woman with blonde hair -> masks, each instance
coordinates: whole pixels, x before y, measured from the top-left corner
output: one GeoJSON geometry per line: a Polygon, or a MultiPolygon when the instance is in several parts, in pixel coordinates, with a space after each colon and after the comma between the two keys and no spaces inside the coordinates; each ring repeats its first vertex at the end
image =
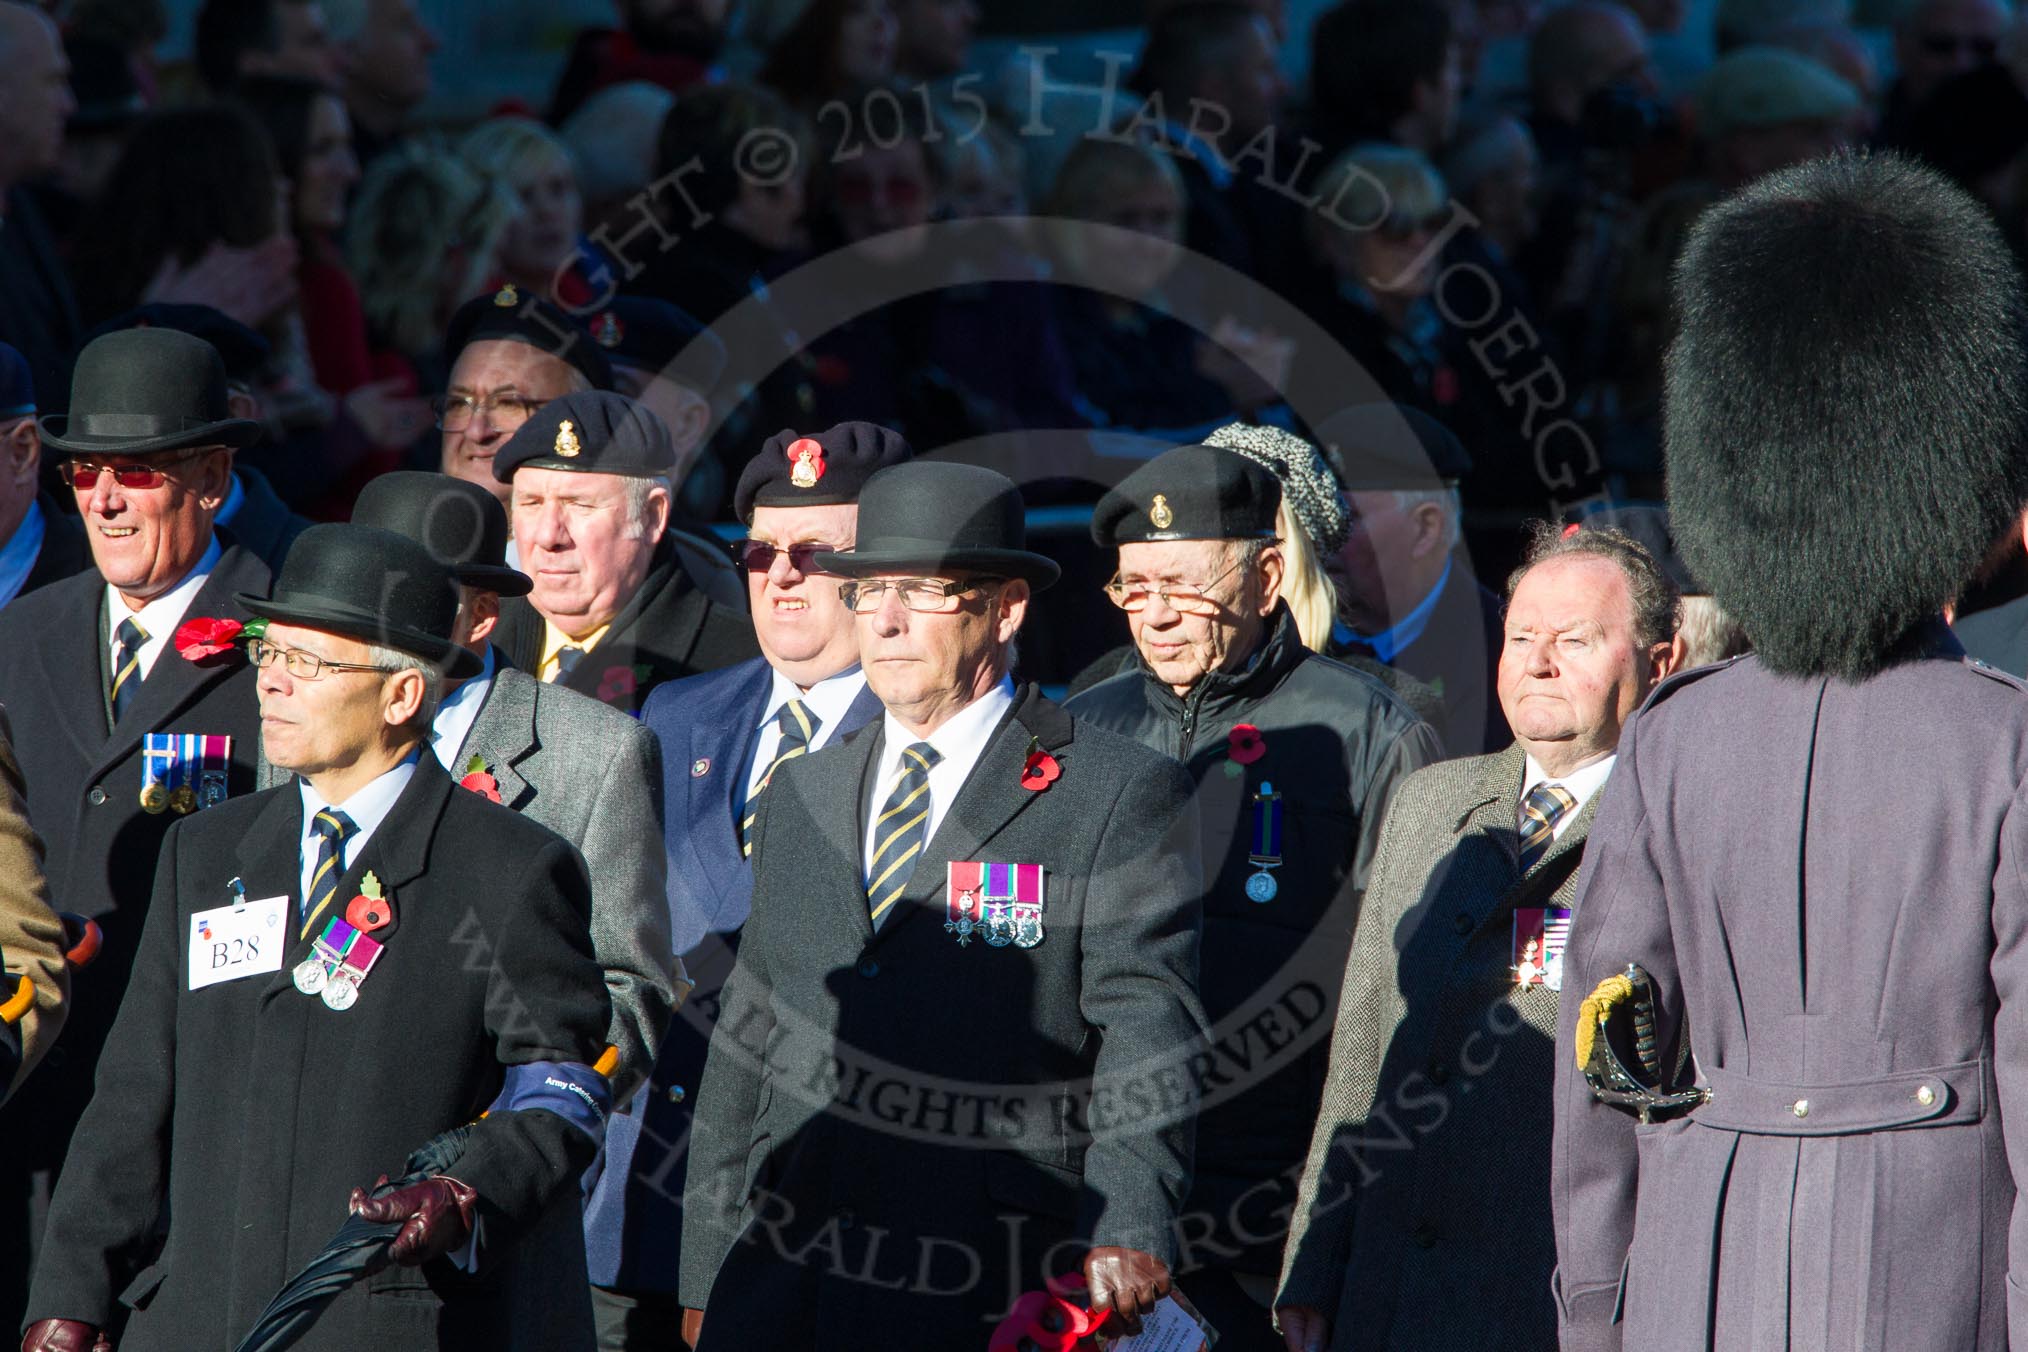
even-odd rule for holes
{"type": "Polygon", "coordinates": [[[482,178],[513,190],[523,210],[507,228],[500,248],[500,272],[496,280],[548,297],[567,307],[587,304],[597,293],[578,271],[583,253],[584,206],[576,164],[567,145],[546,126],[526,116],[501,116],[479,123],[458,144],[458,153],[482,178]]]}
{"type": "Polygon", "coordinates": [[[348,258],[359,288],[370,334],[381,357],[406,363],[412,371],[430,373],[419,387],[438,388],[442,374],[441,337],[453,312],[497,271],[501,239],[521,208],[510,190],[482,179],[461,157],[429,144],[408,144],[381,156],[368,170],[354,204],[347,243],[348,258]]]}

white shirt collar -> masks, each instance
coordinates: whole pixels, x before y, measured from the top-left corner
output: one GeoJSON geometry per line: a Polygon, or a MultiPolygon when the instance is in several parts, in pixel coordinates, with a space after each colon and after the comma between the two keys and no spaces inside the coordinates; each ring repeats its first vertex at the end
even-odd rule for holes
{"type": "Polygon", "coordinates": [[[140,652],[140,671],[144,680],[151,674],[153,665],[170,643],[190,604],[220,560],[222,548],[215,533],[199,563],[172,588],[149,601],[138,611],[131,611],[126,602],[109,582],[106,587],[105,604],[107,620],[103,641],[115,661],[118,645],[117,630],[122,621],[131,617],[148,636],[140,652]]]}
{"type": "Polygon", "coordinates": [[[46,533],[46,525],[39,502],[31,500],[22,521],[0,550],[0,607],[18,595],[35,567],[46,533]]]}
{"type": "Polygon", "coordinates": [[[482,673],[463,682],[441,703],[432,725],[432,750],[446,770],[455,778],[462,778],[461,757],[464,745],[489,693],[496,674],[495,649],[487,642],[482,655],[482,673]]]}
{"type": "Polygon", "coordinates": [[[1616,760],[1616,752],[1562,776],[1551,778],[1532,755],[1527,755],[1521,798],[1525,798],[1538,784],[1549,782],[1563,787],[1576,799],[1576,806],[1558,821],[1553,836],[1560,838],[1581,812],[1588,801],[1605,783],[1616,760]]]}
{"type": "Polygon", "coordinates": [[[818,721],[808,749],[813,752],[835,739],[846,714],[865,686],[863,670],[856,664],[816,684],[806,693],[780,671],[770,667],[771,687],[751,745],[751,755],[745,770],[743,805],[757,791],[759,780],[773,761],[782,736],[776,722],[782,708],[792,700],[800,700],[808,713],[818,721]]]}
{"type": "Polygon", "coordinates": [[[303,777],[297,780],[303,811],[299,852],[301,860],[299,898],[307,897],[317,854],[318,836],[311,825],[317,812],[329,806],[343,811],[356,828],[342,843],[339,871],[349,869],[379,825],[385,821],[418,766],[418,753],[412,752],[397,765],[354,792],[344,803],[328,804],[303,777]]]}
{"type": "Polygon", "coordinates": [[[872,803],[866,826],[862,862],[870,858],[878,842],[873,839],[873,826],[889,793],[904,750],[919,741],[927,741],[941,757],[930,772],[930,809],[925,840],[933,839],[940,823],[1015,700],[1012,678],[1004,676],[989,691],[952,717],[927,738],[919,738],[901,726],[891,713],[884,715],[883,742],[878,763],[872,803]]]}

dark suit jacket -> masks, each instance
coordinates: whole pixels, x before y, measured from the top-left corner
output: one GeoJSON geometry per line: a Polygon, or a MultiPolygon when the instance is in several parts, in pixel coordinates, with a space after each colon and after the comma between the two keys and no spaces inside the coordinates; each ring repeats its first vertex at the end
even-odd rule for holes
{"type": "MultiPolygon", "coordinates": [[[[379,875],[394,911],[381,955],[350,1010],[339,1013],[294,988],[292,970],[312,949],[290,929],[280,969],[190,991],[185,977],[193,913],[229,903],[228,880],[241,877],[249,900],[286,896],[300,905],[301,796],[292,785],[195,814],[167,837],[140,957],[102,1063],[102,1090],[87,1113],[54,1201],[29,1303],[30,1318],[64,1316],[106,1325],[118,1298],[136,1307],[120,1346],[128,1352],[227,1347],[251,1327],[266,1301],[343,1224],[348,1189],[400,1171],[407,1153],[438,1133],[476,1120],[501,1089],[506,1067],[537,1061],[591,1063],[604,1040],[608,1005],[588,934],[589,884],[578,852],[551,832],[456,786],[426,754],[390,814],[350,864],[338,895],[352,897],[368,869],[379,875]],[[112,1286],[113,1255],[150,1234],[166,1200],[169,1232],[159,1261],[123,1295],[112,1286]]],[[[393,1266],[340,1294],[298,1348],[591,1348],[588,1299],[567,1274],[583,1270],[574,1181],[596,1151],[593,1135],[541,1108],[498,1112],[473,1125],[462,1156],[447,1171],[480,1194],[481,1273],[466,1277],[443,1260],[418,1268],[393,1266]]]]}
{"type": "MultiPolygon", "coordinates": [[[[637,713],[650,692],[663,682],[745,661],[760,654],[748,616],[711,600],[684,572],[672,543],[666,539],[657,547],[652,564],[640,588],[614,618],[603,640],[559,683],[631,713],[637,713]]],[[[501,622],[493,640],[514,666],[539,675],[544,635],[544,619],[524,598],[503,599],[501,622]]]]}
{"type": "Polygon", "coordinates": [[[17,596],[22,596],[55,582],[74,576],[94,566],[80,517],[60,506],[49,493],[38,495],[44,526],[44,539],[35,563],[17,596]]]}
{"type": "Polygon", "coordinates": [[[279,574],[290,545],[312,522],[292,512],[277,494],[267,478],[258,469],[242,466],[235,470],[245,495],[239,510],[228,526],[233,536],[242,546],[265,562],[271,571],[279,574]]]}
{"type": "Polygon", "coordinates": [[[1332,1352],[1409,1347],[1423,1349],[1554,1348],[1556,1321],[1547,1283],[1554,1258],[1546,1225],[1553,1044],[1560,997],[1541,985],[1515,985],[1512,923],[1516,908],[1570,907],[1591,819],[1610,784],[1595,795],[1526,875],[1519,868],[1517,818],[1526,753],[1512,745],[1498,754],[1441,763],[1410,775],[1397,792],[1385,823],[1345,976],[1323,1097],[1285,1253],[1280,1303],[1314,1306],[1332,1320],[1332,1352]]]}
{"type": "MultiPolygon", "coordinates": [[[[609,1124],[604,1166],[586,1208],[586,1242],[593,1283],[630,1290],[677,1291],[682,1218],[680,1199],[685,1150],[714,1018],[751,903],[753,872],[739,845],[736,807],[772,683],[772,671],[763,657],[725,669],[669,683],[652,693],[641,717],[660,742],[670,914],[694,988],[669,1024],[646,1092],[609,1124]]],[[[868,689],[848,709],[835,736],[852,733],[880,716],[882,706],[868,689]]]]}
{"type": "MultiPolygon", "coordinates": [[[[236,796],[253,791],[258,732],[255,674],[237,650],[194,664],[166,647],[116,730],[108,733],[102,575],[93,569],[19,599],[0,612],[0,701],[10,713],[32,821],[46,843],[50,900],[54,908],[95,917],[104,929],[105,945],[97,961],[74,974],[72,1014],[64,1036],[42,1068],[0,1115],[0,1131],[14,1148],[0,1168],[54,1168],[90,1093],[94,1063],[121,996],[139,939],[162,839],[177,818],[174,813],[148,814],[139,806],[143,733],[223,734],[233,738],[229,791],[236,796]]],[[[264,563],[231,545],[186,611],[186,617],[245,617],[232,598],[238,592],[266,595],[272,579],[264,563]]]]}
{"type": "Polygon", "coordinates": [[[1082,1244],[1126,1245],[1175,1259],[1174,1220],[1189,1179],[1191,1091],[1185,1069],[1206,1033],[1195,986],[1199,922],[1190,781],[1177,763],[1069,716],[1029,687],[997,730],[924,851],[901,899],[877,932],[870,925],[860,857],[881,725],[782,768],[760,804],[753,909],[715,1031],[699,1101],[685,1184],[682,1301],[709,1308],[701,1348],[888,1347],[902,1328],[912,1346],[977,1347],[1014,1296],[1075,1259],[1082,1244]],[[1034,948],[959,943],[945,927],[948,862],[1041,863],[1047,872],[1043,940],[1034,948]],[[1055,757],[1062,774],[1039,793],[1019,783],[1032,746],[1055,757]],[[786,1259],[835,1233],[837,1261],[786,1259]],[[734,1242],[778,1221],[780,1243],[734,1242]]]}

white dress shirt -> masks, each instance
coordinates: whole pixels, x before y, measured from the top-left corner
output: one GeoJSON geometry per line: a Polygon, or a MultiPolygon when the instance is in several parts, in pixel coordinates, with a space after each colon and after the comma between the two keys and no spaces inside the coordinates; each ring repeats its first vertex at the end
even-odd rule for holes
{"type": "Polygon", "coordinates": [[[900,725],[891,713],[885,714],[882,747],[875,768],[875,786],[865,826],[862,859],[862,880],[870,875],[868,867],[878,844],[874,834],[882,805],[893,790],[903,751],[918,741],[927,741],[941,756],[929,773],[930,808],[924,841],[933,840],[940,823],[1014,701],[1014,687],[1010,677],[1003,677],[997,685],[951,718],[927,738],[918,738],[900,725]]]}
{"type": "Polygon", "coordinates": [[[804,691],[777,670],[772,669],[772,686],[758,729],[744,781],[744,790],[739,807],[741,811],[757,790],[762,775],[772,763],[781,741],[781,732],[777,720],[785,704],[800,699],[809,715],[819,720],[808,749],[814,752],[834,739],[849,708],[866,686],[862,669],[856,664],[804,691]]]}
{"type": "Polygon", "coordinates": [[[131,617],[147,636],[139,656],[140,677],[145,681],[156,661],[170,643],[190,604],[220,560],[222,549],[215,534],[206,551],[195,568],[172,588],[151,600],[138,611],[133,611],[112,585],[107,584],[105,604],[107,620],[103,637],[109,659],[107,669],[116,672],[120,668],[118,629],[122,621],[131,617]]]}
{"type": "Polygon", "coordinates": [[[20,592],[35,567],[46,533],[46,526],[40,504],[32,499],[22,520],[0,551],[0,607],[14,599],[20,592]]]}
{"type": "Polygon", "coordinates": [[[1532,755],[1527,756],[1521,799],[1517,801],[1517,821],[1519,817],[1518,804],[1539,784],[1548,783],[1560,786],[1573,796],[1576,804],[1560,818],[1553,829],[1552,839],[1560,839],[1580,814],[1588,801],[1605,783],[1616,759],[1616,754],[1610,754],[1561,777],[1550,777],[1532,755]]]}
{"type": "Polygon", "coordinates": [[[454,779],[463,778],[461,755],[464,744],[488,695],[496,673],[495,651],[490,642],[484,646],[482,673],[461,683],[440,705],[432,725],[432,749],[439,760],[454,779]]]}
{"type": "Polygon", "coordinates": [[[312,787],[307,779],[297,778],[303,809],[300,845],[300,881],[299,904],[309,896],[321,837],[313,825],[316,813],[328,807],[345,813],[356,828],[343,840],[336,866],[341,874],[354,863],[378,826],[386,819],[417,767],[418,755],[413,752],[400,763],[354,792],[344,803],[328,804],[312,787]]]}

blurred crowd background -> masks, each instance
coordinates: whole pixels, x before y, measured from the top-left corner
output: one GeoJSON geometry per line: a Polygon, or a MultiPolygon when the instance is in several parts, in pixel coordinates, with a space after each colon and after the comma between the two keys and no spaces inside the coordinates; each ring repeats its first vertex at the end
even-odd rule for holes
{"type": "MultiPolygon", "coordinates": [[[[1496,577],[1514,560],[1522,523],[1589,502],[1662,499],[1658,408],[1671,262],[1699,208],[1757,174],[1846,145],[1891,145],[1923,155],[1986,201],[2014,240],[2028,239],[2028,36],[2003,0],[1070,0],[64,0],[0,13],[1,337],[28,355],[42,412],[62,411],[73,353],[96,328],[147,303],[202,305],[234,321],[220,347],[270,435],[242,458],[302,517],[342,520],[363,483],[392,467],[440,467],[449,319],[463,302],[508,288],[553,299],[607,347],[623,342],[626,297],[664,300],[725,339],[702,378],[667,333],[631,387],[683,429],[682,508],[696,524],[725,521],[737,470],[771,433],[859,418],[898,427],[923,454],[973,458],[1006,470],[1077,539],[1090,502],[1147,456],[1237,418],[1307,431],[1343,406],[1380,398],[1427,412],[1458,434],[1470,463],[1442,473],[1469,567],[1496,577]]],[[[2018,541],[2003,548],[1968,610],[2025,590],[2018,541]]]]}

